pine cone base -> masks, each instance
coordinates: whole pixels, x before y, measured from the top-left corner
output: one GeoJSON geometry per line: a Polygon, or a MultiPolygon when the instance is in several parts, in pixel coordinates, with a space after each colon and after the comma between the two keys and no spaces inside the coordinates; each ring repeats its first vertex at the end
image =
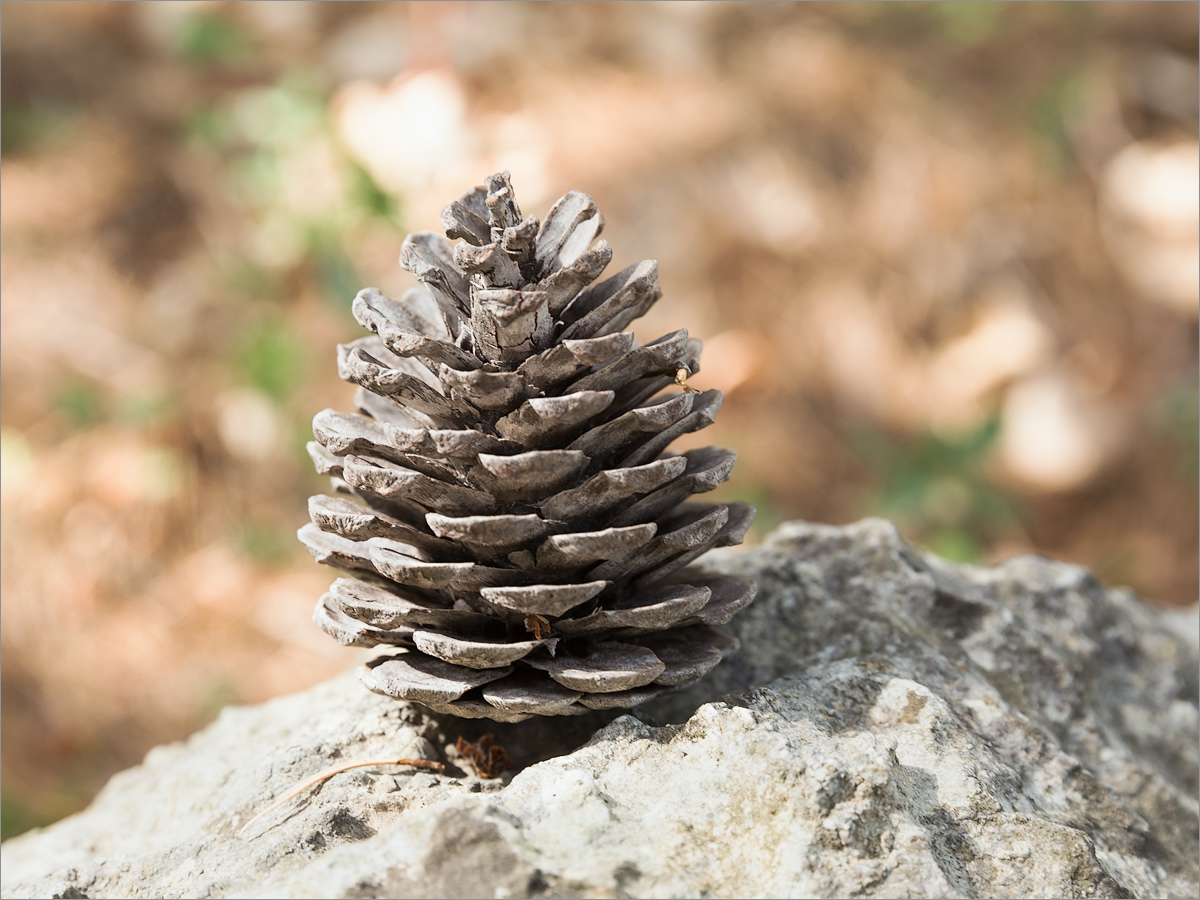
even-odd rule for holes
{"type": "Polygon", "coordinates": [[[396,647],[358,672],[370,690],[456,716],[507,721],[633,706],[697,680],[738,647],[717,629],[754,598],[754,583],[690,566],[708,548],[739,544],[755,515],[745,503],[715,504],[690,500],[727,480],[736,454],[717,446],[675,454],[666,449],[675,438],[711,424],[722,399],[720,391],[695,392],[685,382],[699,367],[700,345],[682,330],[640,346],[626,327],[659,298],[656,263],[646,260],[596,284],[613,251],[597,237],[603,222],[589,196],[572,191],[555,204],[544,221],[521,216],[505,172],[449,204],[442,213],[447,239],[425,231],[407,237],[400,262],[422,282],[396,302],[369,288],[354,298],[353,314],[373,334],[338,348],[339,374],[358,386],[354,415],[327,410],[316,415],[310,455],[339,496],[314,496],[300,538],[317,560],[344,571],[317,604],[314,622],[344,645],[396,647]]]}

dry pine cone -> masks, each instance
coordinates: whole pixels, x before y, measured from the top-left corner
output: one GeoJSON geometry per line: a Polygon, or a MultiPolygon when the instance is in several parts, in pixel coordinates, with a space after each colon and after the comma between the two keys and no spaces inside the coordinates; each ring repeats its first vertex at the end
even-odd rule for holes
{"type": "Polygon", "coordinates": [[[421,282],[396,302],[369,288],[356,296],[352,313],[372,335],[338,347],[339,375],[357,385],[357,415],[326,410],[316,415],[310,452],[320,473],[330,475],[338,497],[314,496],[300,538],[317,560],[345,571],[316,606],[316,624],[345,645],[394,645],[397,651],[358,669],[359,678],[371,690],[447,713],[505,721],[631,706],[698,679],[736,648],[736,641],[714,630],[754,598],[753,582],[685,567],[711,547],[739,544],[755,513],[749,505],[686,502],[728,478],[736,454],[716,446],[675,455],[665,448],[677,437],[712,423],[722,392],[687,389],[686,374],[697,372],[700,344],[681,330],[643,346],[625,329],[660,297],[655,261],[643,261],[593,285],[613,254],[607,241],[596,239],[603,221],[590,196],[572,190],[557,202],[543,221],[521,217],[507,173],[498,174],[445,207],[441,217],[448,239],[428,231],[410,235],[403,244],[400,263],[421,282]]]}

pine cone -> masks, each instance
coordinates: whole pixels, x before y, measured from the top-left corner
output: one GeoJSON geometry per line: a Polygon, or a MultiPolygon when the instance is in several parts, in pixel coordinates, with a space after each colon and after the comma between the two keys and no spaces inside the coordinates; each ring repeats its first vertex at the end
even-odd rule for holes
{"type": "Polygon", "coordinates": [[[326,410],[315,416],[311,456],[342,497],[316,496],[309,501],[312,520],[298,535],[316,559],[354,576],[337,579],[316,607],[315,622],[346,646],[396,645],[399,651],[360,668],[357,675],[370,690],[455,715],[507,721],[632,706],[700,678],[738,646],[715,629],[754,598],[753,582],[685,567],[710,547],[739,544],[755,513],[749,505],[686,502],[728,478],[735,452],[713,447],[676,454],[665,451],[672,439],[710,424],[723,399],[720,391],[695,392],[685,378],[698,370],[700,344],[681,330],[642,346],[625,329],[660,297],[655,261],[643,261],[593,285],[613,254],[607,241],[595,239],[604,222],[591,198],[573,190],[556,202],[543,223],[521,215],[505,172],[446,206],[441,219],[449,240],[431,232],[412,233],[403,244],[400,263],[422,283],[395,302],[371,287],[357,294],[352,313],[373,335],[337,348],[340,377],[357,384],[357,415],[326,410]]]}

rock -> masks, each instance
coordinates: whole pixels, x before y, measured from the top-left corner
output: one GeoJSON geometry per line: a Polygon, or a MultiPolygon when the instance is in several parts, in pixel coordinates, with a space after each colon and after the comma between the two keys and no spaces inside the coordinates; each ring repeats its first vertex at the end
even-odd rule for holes
{"type": "Polygon", "coordinates": [[[742,651],[693,688],[616,718],[606,714],[499,725],[442,717],[365,692],[350,675],[256,707],[226,709],[215,723],[186,742],[153,749],[142,765],[115,776],[89,809],[53,826],[9,840],[2,847],[3,896],[109,897],[596,897],[645,896],[1196,897],[1198,890],[1198,662],[1195,646],[1125,590],[1105,590],[1081,568],[1024,556],[989,569],[955,565],[905,546],[890,524],[872,519],[846,528],[789,523],[753,552],[713,554],[712,567],[758,578],[759,598],[727,628],[743,640],[742,651]],[[238,835],[239,827],[298,780],[343,760],[402,756],[441,757],[449,766],[440,776],[396,766],[351,770],[294,799],[238,835]],[[455,737],[473,738],[492,730],[521,770],[500,779],[479,779],[452,747],[455,737]]]}

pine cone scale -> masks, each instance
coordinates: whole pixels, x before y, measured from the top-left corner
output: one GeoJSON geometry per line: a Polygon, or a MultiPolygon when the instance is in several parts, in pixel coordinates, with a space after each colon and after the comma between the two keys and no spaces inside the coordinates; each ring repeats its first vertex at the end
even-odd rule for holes
{"type": "Polygon", "coordinates": [[[651,650],[637,645],[611,641],[597,641],[590,644],[588,656],[578,657],[563,653],[551,658],[530,659],[529,666],[547,673],[552,679],[565,687],[588,694],[616,692],[646,686],[664,671],[665,665],[651,650]]]}
{"type": "Polygon", "coordinates": [[[552,206],[541,226],[537,237],[535,257],[539,273],[543,273],[543,277],[553,274],[552,266],[566,266],[574,262],[578,255],[589,247],[596,236],[601,225],[598,209],[590,197],[578,191],[569,191],[552,206]],[[563,254],[564,247],[572,242],[576,231],[585,228],[574,242],[580,248],[574,254],[570,248],[563,254]]]}
{"type": "Polygon", "coordinates": [[[530,715],[561,715],[575,705],[584,696],[582,692],[571,690],[549,679],[532,677],[518,673],[505,679],[485,685],[482,690],[482,697],[486,704],[503,712],[530,715]]]}
{"type": "Polygon", "coordinates": [[[383,538],[410,545],[433,558],[452,562],[464,555],[464,549],[453,542],[435,537],[409,524],[350,500],[320,495],[310,498],[309,507],[310,517],[319,530],[360,542],[375,538],[383,538]]]}
{"type": "Polygon", "coordinates": [[[549,537],[536,551],[536,563],[539,568],[549,571],[574,568],[580,569],[597,561],[619,559],[641,548],[657,533],[658,525],[652,522],[621,528],[608,528],[596,531],[557,534],[549,537]]]}
{"type": "MultiPolygon", "coordinates": [[[[558,521],[577,523],[594,520],[606,514],[632,497],[650,494],[675,481],[687,469],[688,461],[687,457],[670,457],[642,465],[603,470],[579,486],[559,493],[543,503],[541,509],[543,516],[558,521]]],[[[609,520],[614,527],[631,523],[609,520]]]]}
{"type": "Polygon", "coordinates": [[[651,591],[641,592],[639,596],[644,602],[637,606],[601,608],[582,618],[564,620],[557,625],[557,632],[565,638],[613,631],[617,629],[632,629],[656,631],[669,628],[708,605],[712,592],[708,587],[689,585],[671,586],[675,589],[659,600],[651,591]]]}
{"type": "Polygon", "coordinates": [[[561,319],[562,313],[575,299],[583,289],[602,273],[612,259],[612,248],[605,240],[599,240],[596,245],[569,264],[544,277],[537,285],[537,289],[546,293],[549,297],[547,307],[556,320],[561,319]]]}
{"type": "Polygon", "coordinates": [[[673,379],[687,345],[689,336],[685,328],[673,333],[627,353],[616,359],[605,364],[567,387],[566,391],[607,390],[617,391],[632,382],[652,373],[662,375],[668,372],[673,379]]]}
{"type": "Polygon", "coordinates": [[[599,595],[610,583],[605,581],[592,581],[564,584],[538,584],[504,587],[484,587],[480,592],[483,600],[495,606],[518,613],[523,616],[536,615],[558,617],[599,595]]]}
{"type": "Polygon", "coordinates": [[[629,267],[593,289],[584,290],[564,309],[563,320],[568,323],[559,336],[559,340],[573,340],[599,337],[623,330],[625,326],[645,313],[660,294],[657,281],[657,263],[651,260],[644,260],[629,267]]]}
{"type": "MultiPolygon", "coordinates": [[[[442,309],[427,290],[415,287],[407,290],[400,301],[390,299],[373,287],[360,290],[352,303],[352,314],[363,327],[375,334],[387,345],[390,336],[398,342],[412,341],[420,343],[425,341],[450,342],[453,338],[442,309]]],[[[481,363],[463,353],[463,361],[472,367],[478,367],[481,363]]]]}
{"type": "Polygon", "coordinates": [[[387,589],[355,579],[339,578],[332,584],[329,592],[336,607],[349,616],[363,623],[386,630],[401,624],[456,629],[465,633],[480,634],[496,630],[496,624],[491,617],[467,610],[445,606],[434,597],[415,590],[405,590],[394,584],[387,589]]]}
{"type": "Polygon", "coordinates": [[[415,626],[401,624],[388,628],[377,628],[358,621],[341,610],[331,595],[326,593],[318,602],[313,615],[313,621],[324,631],[344,646],[375,646],[379,644],[403,644],[410,643],[416,630],[415,626]]]}
{"type": "Polygon", "coordinates": [[[495,429],[500,437],[527,446],[542,448],[551,448],[567,435],[573,435],[581,424],[588,422],[612,404],[615,394],[611,391],[584,391],[555,397],[534,398],[526,401],[516,410],[496,422],[495,429]]]}
{"type": "MultiPolygon", "coordinates": [[[[490,240],[490,227],[485,216],[480,215],[471,209],[461,200],[455,200],[442,210],[442,224],[448,238],[455,239],[462,239],[475,246],[483,245],[490,240]]],[[[486,214],[486,207],[482,210],[486,214]]]]}
{"type": "Polygon", "coordinates": [[[468,640],[451,633],[416,630],[412,636],[412,643],[422,652],[452,664],[474,669],[491,669],[505,667],[527,656],[539,647],[545,647],[552,652],[559,639],[553,638],[532,641],[484,640],[468,640]]]}
{"type": "Polygon", "coordinates": [[[620,332],[603,337],[576,341],[564,341],[527,360],[518,367],[518,373],[523,375],[534,386],[545,389],[563,382],[592,366],[601,364],[629,350],[633,343],[633,335],[629,332],[620,332]]]}
{"type": "Polygon", "coordinates": [[[466,692],[502,678],[512,673],[512,667],[488,669],[472,669],[447,663],[426,655],[409,651],[402,652],[372,661],[358,670],[359,678],[371,689],[401,699],[427,703],[448,702],[459,698],[466,692]]]}
{"type": "Polygon", "coordinates": [[[578,477],[588,466],[591,458],[579,450],[569,447],[561,450],[540,450],[506,456],[479,453],[478,460],[484,473],[477,476],[499,499],[514,503],[536,503],[578,482],[578,477]]]}
{"type": "Polygon", "coordinates": [[[662,402],[631,410],[586,432],[570,444],[567,449],[580,451],[600,465],[600,461],[608,459],[622,451],[632,452],[633,446],[639,440],[647,440],[646,434],[658,434],[677,423],[693,409],[693,394],[683,393],[662,402]]]}

